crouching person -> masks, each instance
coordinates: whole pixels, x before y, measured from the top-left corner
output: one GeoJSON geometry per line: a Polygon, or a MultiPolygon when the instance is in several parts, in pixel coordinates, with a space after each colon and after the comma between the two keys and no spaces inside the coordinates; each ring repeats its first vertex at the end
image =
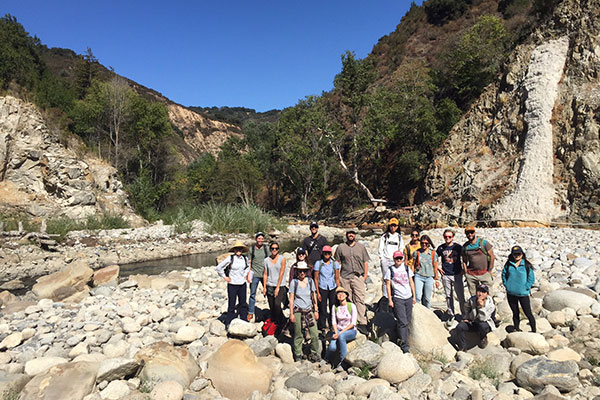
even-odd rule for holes
{"type": "Polygon", "coordinates": [[[479,335],[479,341],[478,346],[484,349],[487,345],[487,334],[496,328],[493,318],[495,311],[495,306],[492,299],[489,295],[489,288],[484,284],[480,284],[476,290],[476,295],[471,297],[465,304],[465,314],[463,319],[458,325],[456,329],[457,339],[457,347],[460,352],[466,350],[466,342],[465,335],[467,331],[476,331],[479,335]]]}
{"type": "Polygon", "coordinates": [[[226,258],[220,263],[216,267],[218,273],[227,283],[228,305],[226,321],[225,322],[227,326],[235,317],[235,311],[236,299],[238,305],[239,317],[245,321],[247,320],[248,310],[248,305],[246,301],[246,283],[250,270],[250,266],[247,258],[243,253],[249,250],[241,241],[236,241],[234,245],[230,250],[234,254],[226,258]]]}
{"type": "Polygon", "coordinates": [[[385,271],[384,280],[386,284],[387,296],[389,300],[389,306],[393,311],[396,320],[399,345],[404,353],[409,353],[409,348],[408,339],[409,329],[408,327],[412,317],[412,312],[413,306],[416,302],[416,294],[414,282],[414,273],[404,262],[404,255],[400,250],[393,253],[394,264],[385,271]]]}
{"type": "Polygon", "coordinates": [[[339,285],[336,289],[337,304],[331,307],[331,319],[333,336],[326,353],[326,359],[331,362],[333,354],[339,349],[340,356],[339,361],[334,367],[339,366],[344,359],[347,353],[347,342],[355,339],[357,334],[356,326],[358,315],[356,307],[348,301],[349,292],[339,285]]]}
{"type": "Polygon", "coordinates": [[[315,322],[318,318],[316,288],[313,280],[307,276],[310,269],[305,261],[299,261],[296,265],[295,270],[296,278],[292,280],[289,290],[289,300],[292,310],[290,314],[290,321],[294,326],[294,356],[296,360],[301,359],[302,355],[303,333],[304,329],[309,330],[310,338],[311,353],[309,357],[309,361],[316,362],[320,360],[319,351],[318,330],[315,322]]]}

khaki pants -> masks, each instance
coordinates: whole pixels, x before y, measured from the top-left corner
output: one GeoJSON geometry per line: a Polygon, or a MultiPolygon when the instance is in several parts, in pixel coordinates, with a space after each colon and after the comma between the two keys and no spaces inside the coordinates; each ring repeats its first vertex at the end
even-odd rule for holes
{"type": "Polygon", "coordinates": [[[356,307],[358,314],[357,323],[363,325],[367,325],[366,312],[365,300],[366,292],[366,284],[363,276],[353,276],[345,278],[340,277],[341,285],[350,293],[349,300],[356,305],[356,307]]]}
{"type": "Polygon", "coordinates": [[[466,272],[465,276],[468,287],[471,296],[476,296],[476,289],[479,284],[486,284],[489,288],[492,284],[492,276],[490,272],[487,272],[482,275],[473,275],[466,272]]]}

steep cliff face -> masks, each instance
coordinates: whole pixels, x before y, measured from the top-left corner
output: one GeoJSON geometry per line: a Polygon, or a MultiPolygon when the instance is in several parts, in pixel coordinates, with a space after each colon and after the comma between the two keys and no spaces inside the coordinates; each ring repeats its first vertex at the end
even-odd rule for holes
{"type": "Polygon", "coordinates": [[[58,135],[48,129],[39,111],[35,106],[13,97],[0,97],[0,211],[9,214],[18,212],[41,218],[48,218],[62,215],[76,219],[103,212],[121,215],[134,226],[143,224],[143,220],[134,213],[128,202],[115,168],[92,156],[79,156],[74,150],[65,148],[59,141],[58,135]]]}
{"type": "Polygon", "coordinates": [[[487,221],[498,224],[510,221],[530,223],[559,221],[580,222],[598,222],[600,218],[600,6],[600,0],[565,0],[555,7],[554,14],[511,54],[502,77],[488,88],[451,132],[449,137],[440,149],[428,173],[425,184],[426,202],[416,209],[413,216],[417,219],[431,223],[487,221]]]}

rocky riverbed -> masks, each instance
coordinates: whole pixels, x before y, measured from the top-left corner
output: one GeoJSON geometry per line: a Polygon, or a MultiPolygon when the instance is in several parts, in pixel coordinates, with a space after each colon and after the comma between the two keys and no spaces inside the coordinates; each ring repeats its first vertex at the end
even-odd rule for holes
{"type": "MultiPolygon", "coordinates": [[[[211,242],[214,250],[228,247],[235,237],[219,236],[138,238],[140,231],[110,232],[95,236],[96,246],[73,245],[76,249],[60,249],[48,271],[62,271],[40,281],[30,293],[18,298],[3,291],[0,324],[0,392],[6,398],[43,399],[57,398],[74,399],[254,399],[519,399],[537,396],[591,399],[600,395],[600,331],[597,275],[600,268],[600,231],[540,228],[478,229],[478,234],[492,242],[497,258],[497,270],[503,265],[512,244],[521,244],[535,268],[536,282],[532,291],[532,302],[539,333],[530,333],[525,320],[521,325],[524,332],[507,333],[511,317],[498,272],[491,290],[502,326],[489,335],[490,345],[484,349],[476,347],[457,353],[447,341],[453,326],[444,324],[433,311],[416,305],[411,326],[411,354],[405,356],[393,342],[393,322],[388,315],[368,313],[375,325],[369,338],[361,335],[350,345],[346,369],[333,371],[327,363],[293,362],[289,337],[283,335],[279,341],[259,334],[262,323],[235,320],[227,330],[219,318],[226,309],[226,285],[211,267],[156,276],[132,276],[124,282],[118,280],[118,265],[98,270],[100,260],[119,249],[124,260],[128,255],[163,251],[171,247],[195,249],[211,242]]],[[[370,237],[363,241],[372,257],[366,301],[373,303],[380,298],[381,273],[377,257],[377,238],[370,237]]],[[[22,258],[18,268],[35,259],[40,266],[47,262],[37,250],[21,244],[2,248],[3,261],[17,254],[22,258]]],[[[433,308],[445,309],[443,288],[434,292],[433,308]]],[[[441,243],[442,229],[427,231],[436,245],[441,243]]],[[[286,235],[299,236],[308,233],[305,227],[292,227],[286,235]]],[[[263,310],[268,306],[260,294],[256,305],[263,310]]],[[[457,242],[465,241],[462,232],[457,232],[457,242]]],[[[340,233],[323,229],[327,236],[340,233]]],[[[264,319],[265,313],[257,312],[258,319],[264,319]]]]}

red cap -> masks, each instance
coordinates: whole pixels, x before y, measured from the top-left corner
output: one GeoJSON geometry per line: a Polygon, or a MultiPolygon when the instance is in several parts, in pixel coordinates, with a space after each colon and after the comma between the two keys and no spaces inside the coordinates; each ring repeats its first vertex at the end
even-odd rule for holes
{"type": "Polygon", "coordinates": [[[323,252],[332,252],[332,247],[328,245],[324,245],[326,246],[323,246],[322,251],[323,252]]]}
{"type": "Polygon", "coordinates": [[[398,257],[403,257],[403,252],[398,250],[393,253],[393,257],[394,259],[398,257]]]}

